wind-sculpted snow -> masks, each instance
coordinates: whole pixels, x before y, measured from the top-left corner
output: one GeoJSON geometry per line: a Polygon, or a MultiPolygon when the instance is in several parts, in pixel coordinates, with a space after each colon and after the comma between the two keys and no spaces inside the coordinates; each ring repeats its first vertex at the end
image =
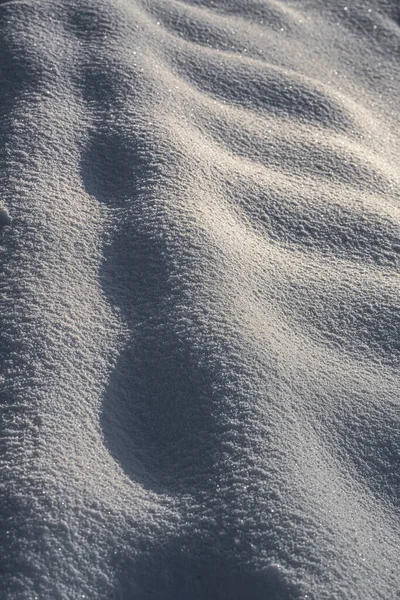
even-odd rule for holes
{"type": "Polygon", "coordinates": [[[400,329],[399,293],[400,211],[398,114],[400,15],[397,0],[343,3],[314,0],[141,0],[11,0],[0,3],[1,471],[0,597],[9,600],[105,599],[136,600],[389,600],[400,595],[399,557],[400,423],[399,385],[400,329]]]}

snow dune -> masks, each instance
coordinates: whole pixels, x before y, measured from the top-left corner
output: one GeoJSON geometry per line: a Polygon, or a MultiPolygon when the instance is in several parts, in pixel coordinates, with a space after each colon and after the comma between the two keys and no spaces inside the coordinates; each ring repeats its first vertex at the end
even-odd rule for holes
{"type": "Polygon", "coordinates": [[[8,600],[108,599],[123,600],[389,600],[400,595],[399,547],[400,421],[399,389],[400,325],[399,81],[400,11],[397,0],[340,1],[302,0],[11,0],[0,3],[0,93],[1,395],[0,596],[8,600]]]}

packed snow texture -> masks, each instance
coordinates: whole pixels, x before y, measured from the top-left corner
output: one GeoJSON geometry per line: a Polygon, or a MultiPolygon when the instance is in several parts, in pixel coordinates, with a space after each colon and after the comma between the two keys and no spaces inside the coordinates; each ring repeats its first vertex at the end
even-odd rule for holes
{"type": "Polygon", "coordinates": [[[400,354],[399,265],[400,243],[399,91],[400,4],[395,0],[265,0],[12,0],[0,2],[1,474],[0,597],[6,600],[374,600],[400,597],[399,541],[400,439],[399,358],[400,354]]]}

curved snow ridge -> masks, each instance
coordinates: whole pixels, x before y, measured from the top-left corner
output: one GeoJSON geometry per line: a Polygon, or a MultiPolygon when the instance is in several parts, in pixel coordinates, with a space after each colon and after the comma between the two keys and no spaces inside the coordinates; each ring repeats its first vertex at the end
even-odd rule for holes
{"type": "Polygon", "coordinates": [[[3,493],[2,592],[7,598],[72,598],[267,600],[390,598],[400,589],[398,567],[399,341],[399,182],[396,98],[399,73],[390,53],[398,37],[395,3],[321,7],[319,2],[235,1],[46,1],[0,3],[0,72],[1,248],[1,364],[3,493]]]}

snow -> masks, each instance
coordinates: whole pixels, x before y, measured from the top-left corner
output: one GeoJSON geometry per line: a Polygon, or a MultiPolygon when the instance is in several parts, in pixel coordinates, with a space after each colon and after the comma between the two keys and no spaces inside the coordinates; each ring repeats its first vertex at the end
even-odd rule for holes
{"type": "Polygon", "coordinates": [[[389,600],[400,595],[399,556],[400,348],[399,271],[400,235],[398,110],[400,17],[398,0],[340,1],[302,0],[11,0],[0,3],[0,392],[1,398],[0,597],[10,600],[340,600],[389,600]]]}

